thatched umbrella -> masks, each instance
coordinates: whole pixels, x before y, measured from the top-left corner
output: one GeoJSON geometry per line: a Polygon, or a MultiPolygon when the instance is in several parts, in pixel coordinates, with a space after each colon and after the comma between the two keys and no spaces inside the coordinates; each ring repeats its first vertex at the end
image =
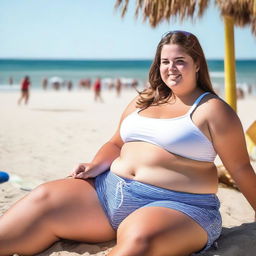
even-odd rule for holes
{"type": "MultiPolygon", "coordinates": [[[[256,36],[256,0],[215,0],[215,4],[220,8],[221,14],[224,19],[225,29],[225,86],[226,100],[236,111],[236,89],[235,66],[234,41],[234,25],[240,26],[251,25],[252,33],[256,36]]],[[[155,27],[163,21],[169,21],[171,17],[183,21],[188,18],[194,19],[202,16],[207,8],[210,1],[208,0],[137,0],[135,14],[137,18],[141,10],[144,22],[148,20],[151,26],[155,27]]],[[[128,7],[129,0],[116,0],[116,8],[121,8],[122,18],[125,15],[128,7]]]]}
{"type": "Polygon", "coordinates": [[[251,25],[252,34],[256,35],[256,0],[214,0],[221,10],[221,14],[224,18],[225,30],[225,89],[225,94],[226,100],[236,111],[236,83],[235,71],[234,36],[234,25],[242,27],[246,25],[251,25]]]}

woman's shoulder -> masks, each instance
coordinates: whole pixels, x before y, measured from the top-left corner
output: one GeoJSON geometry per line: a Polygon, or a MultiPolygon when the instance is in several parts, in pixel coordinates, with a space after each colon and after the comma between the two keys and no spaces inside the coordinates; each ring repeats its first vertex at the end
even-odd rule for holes
{"type": "Polygon", "coordinates": [[[237,114],[233,109],[225,100],[218,96],[213,94],[207,94],[209,95],[205,96],[204,103],[204,110],[206,114],[207,112],[207,118],[209,122],[223,126],[226,125],[234,125],[234,123],[239,122],[240,122],[240,120],[237,114]]]}
{"type": "Polygon", "coordinates": [[[203,106],[207,108],[207,110],[210,110],[212,114],[216,113],[216,112],[220,114],[225,114],[227,112],[231,113],[235,113],[235,112],[229,104],[222,98],[217,95],[215,95],[211,93],[210,93],[204,97],[204,103],[207,103],[203,106]],[[219,112],[220,110],[220,113],[219,112]]]}

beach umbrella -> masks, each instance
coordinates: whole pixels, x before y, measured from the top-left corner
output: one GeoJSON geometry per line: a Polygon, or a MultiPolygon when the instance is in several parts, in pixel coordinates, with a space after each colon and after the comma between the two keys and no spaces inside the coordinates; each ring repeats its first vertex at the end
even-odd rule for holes
{"type": "Polygon", "coordinates": [[[235,62],[234,29],[234,25],[243,27],[250,24],[252,32],[256,36],[256,0],[215,0],[215,2],[218,6],[221,12],[222,17],[224,17],[225,35],[225,59],[224,63],[225,67],[225,97],[227,102],[236,110],[236,91],[235,62]]]}
{"type": "Polygon", "coordinates": [[[61,77],[55,76],[53,78],[52,76],[49,80],[49,83],[52,84],[57,83],[62,84],[63,83],[63,79],[61,77]]]}
{"type": "MultiPolygon", "coordinates": [[[[225,58],[224,62],[225,72],[225,97],[227,102],[231,105],[234,110],[236,110],[236,88],[235,65],[234,36],[234,25],[242,27],[250,24],[253,35],[256,35],[256,0],[215,0],[215,4],[219,7],[221,15],[224,21],[225,35],[225,58]]],[[[136,5],[135,16],[138,17],[139,13],[142,11],[143,21],[149,21],[149,23],[153,28],[164,21],[168,21],[172,18],[182,21],[188,18],[194,19],[202,16],[207,8],[210,1],[208,0],[137,0],[136,5]]],[[[121,14],[123,18],[127,11],[129,0],[117,0],[115,6],[117,8],[121,8],[121,14]]]]}
{"type": "Polygon", "coordinates": [[[53,84],[54,89],[57,89],[57,91],[60,87],[61,86],[63,85],[64,81],[61,77],[55,76],[53,78],[52,76],[49,80],[49,82],[52,86],[53,84]]]}

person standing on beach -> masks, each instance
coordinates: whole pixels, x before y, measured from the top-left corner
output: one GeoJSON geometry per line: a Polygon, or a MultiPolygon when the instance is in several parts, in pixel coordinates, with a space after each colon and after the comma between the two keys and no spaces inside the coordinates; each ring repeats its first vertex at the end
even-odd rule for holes
{"type": "Polygon", "coordinates": [[[117,78],[115,82],[115,86],[117,97],[120,97],[122,88],[122,83],[120,78],[117,78]]]}
{"type": "Polygon", "coordinates": [[[73,87],[73,83],[72,80],[68,80],[67,83],[67,88],[70,92],[71,91],[73,87]]]}
{"type": "Polygon", "coordinates": [[[20,105],[23,99],[26,105],[28,104],[29,96],[29,91],[31,84],[29,76],[26,76],[22,79],[21,84],[21,95],[18,101],[18,105],[20,105]]]}
{"type": "Polygon", "coordinates": [[[138,94],[124,110],[114,135],[100,148],[91,162],[79,164],[68,178],[52,181],[41,185],[9,209],[0,219],[0,256],[16,254],[31,255],[39,253],[60,239],[67,239],[95,243],[116,239],[116,244],[108,255],[113,256],[185,256],[204,251],[211,247],[221,233],[222,225],[221,216],[219,211],[220,203],[216,195],[218,184],[217,170],[214,161],[217,154],[252,207],[256,211],[256,177],[247,152],[243,128],[237,115],[227,103],[217,96],[212,87],[204,53],[196,36],[186,31],[170,31],[160,39],[149,73],[149,86],[138,94]]]}
{"type": "Polygon", "coordinates": [[[47,89],[48,85],[48,79],[46,77],[42,79],[42,87],[45,91],[47,89]]]}
{"type": "Polygon", "coordinates": [[[103,100],[101,94],[102,87],[101,83],[101,79],[99,78],[97,78],[94,83],[93,87],[94,93],[94,100],[96,101],[100,100],[99,101],[103,102],[103,100]]]}
{"type": "Polygon", "coordinates": [[[133,79],[131,85],[132,88],[136,90],[137,90],[138,82],[138,80],[137,79],[133,79]]]}
{"type": "Polygon", "coordinates": [[[9,77],[9,85],[13,85],[13,78],[11,77],[9,77]]]}

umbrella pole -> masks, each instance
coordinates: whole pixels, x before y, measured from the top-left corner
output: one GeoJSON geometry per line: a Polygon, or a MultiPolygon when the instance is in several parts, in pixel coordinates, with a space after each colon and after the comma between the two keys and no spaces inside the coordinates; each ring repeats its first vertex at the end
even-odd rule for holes
{"type": "Polygon", "coordinates": [[[225,75],[225,99],[228,104],[236,111],[237,110],[236,87],[236,77],[235,60],[234,39],[234,22],[232,17],[226,16],[224,17],[225,31],[225,59],[224,63],[225,75]]]}

